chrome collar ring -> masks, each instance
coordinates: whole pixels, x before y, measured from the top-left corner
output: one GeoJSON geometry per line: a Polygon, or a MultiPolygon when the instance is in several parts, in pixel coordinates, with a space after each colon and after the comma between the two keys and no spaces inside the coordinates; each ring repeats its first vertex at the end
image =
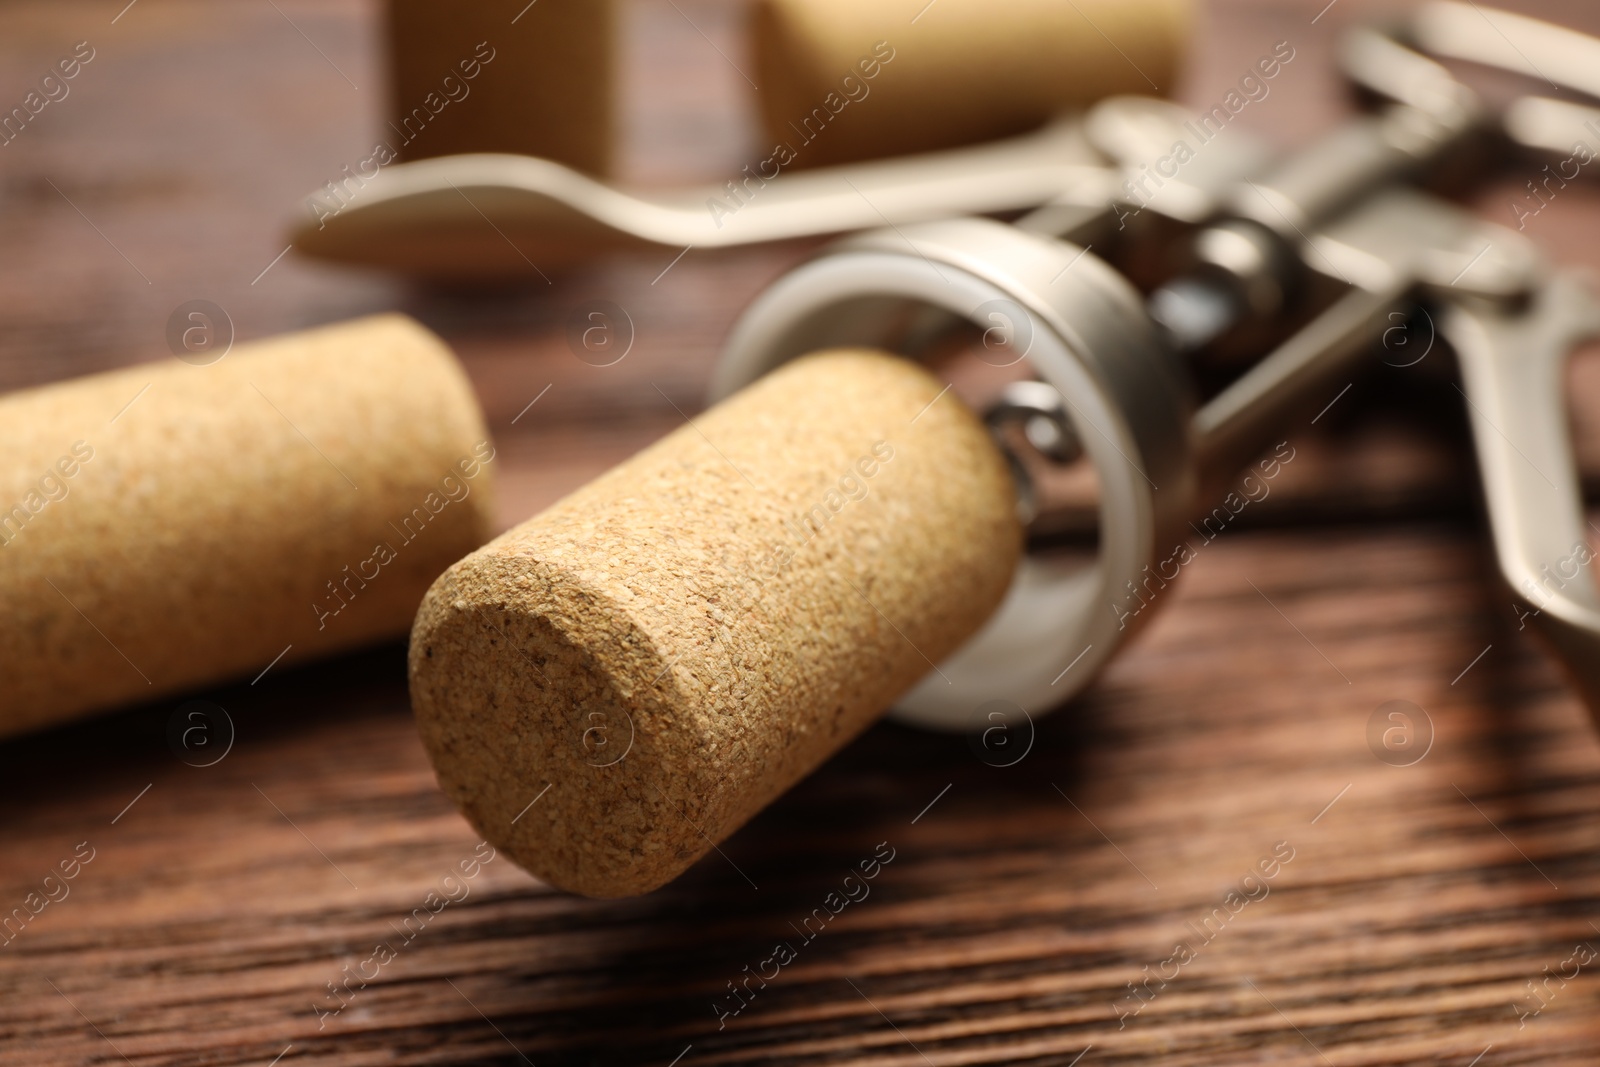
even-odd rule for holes
{"type": "Polygon", "coordinates": [[[953,315],[988,330],[1001,317],[1037,375],[1068,399],[1070,419],[1100,480],[1101,540],[1097,563],[1086,569],[1032,556],[1023,558],[1007,598],[983,630],[903,698],[892,714],[903,721],[938,729],[965,730],[974,708],[992,699],[1007,699],[1031,713],[1048,712],[1085,685],[1117,649],[1127,624],[1110,607],[1182,528],[1196,494],[1197,470],[1190,430],[1193,391],[1178,360],[1165,348],[1133,287],[1104,262],[1079,247],[985,219],[955,219],[860,234],[840,241],[775,283],[742,316],[728,341],[712,387],[712,401],[725,397],[786,361],[827,346],[872,346],[915,356],[915,337],[903,327],[921,309],[935,320],[953,315]]]}

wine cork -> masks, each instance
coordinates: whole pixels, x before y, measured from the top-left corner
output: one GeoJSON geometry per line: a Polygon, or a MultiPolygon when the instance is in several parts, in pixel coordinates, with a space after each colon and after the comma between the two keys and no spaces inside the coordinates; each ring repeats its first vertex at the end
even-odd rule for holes
{"type": "Polygon", "coordinates": [[[427,594],[413,630],[410,653],[412,703],[441,784],[481,833],[536,875],[559,887],[598,898],[644,893],[675,877],[854,736],[984,623],[1008,587],[1023,542],[1007,464],[979,420],[919,366],[881,353],[842,349],[789,363],[449,569],[427,594]]]}
{"type": "Polygon", "coordinates": [[[0,397],[0,727],[0,736],[24,732],[92,712],[263,671],[405,633],[427,586],[453,561],[485,541],[490,533],[492,449],[470,384],[443,342],[404,316],[383,316],[246,345],[207,365],[143,365],[0,397]]]}
{"type": "Polygon", "coordinates": [[[389,0],[390,120],[381,141],[405,160],[464,153],[501,152],[543,157],[595,175],[609,173],[614,156],[616,90],[615,25],[612,0],[471,0],[389,0]]]}
{"type": "Polygon", "coordinates": [[[987,0],[760,0],[753,13],[752,33],[758,103],[768,138],[789,149],[793,166],[806,167],[946,148],[1016,134],[1038,126],[1063,112],[1118,93],[1170,94],[1189,33],[1189,0],[1015,0],[1002,4],[987,0]]]}

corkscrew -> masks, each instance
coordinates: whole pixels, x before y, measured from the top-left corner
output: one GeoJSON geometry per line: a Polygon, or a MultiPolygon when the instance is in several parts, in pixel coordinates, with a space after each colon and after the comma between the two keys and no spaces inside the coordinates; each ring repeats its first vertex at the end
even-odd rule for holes
{"type": "Polygon", "coordinates": [[[1453,3],[1432,3],[1393,27],[1358,27],[1345,40],[1340,59],[1351,78],[1387,102],[1290,158],[1271,162],[1256,145],[1210,145],[1205,118],[1157,100],[1113,99],[1091,111],[1084,126],[1090,142],[1122,160],[1113,198],[1098,197],[1105,184],[1078,186],[1012,225],[968,218],[887,228],[845,239],[779,280],[746,311],[727,344],[712,393],[719,399],[797,354],[832,346],[861,343],[917,357],[956,321],[1000,334],[1036,376],[994,400],[990,420],[1031,419],[1047,441],[1072,441],[1066,450],[1021,445],[1047,464],[1084,456],[1100,486],[1098,558],[1090,566],[1025,556],[1005,602],[983,630],[899,703],[897,718],[943,729],[969,726],[973,707],[1000,696],[1036,713],[1059,705],[1089,682],[1148,613],[1140,610],[1173,575],[1172,559],[1191,527],[1296,412],[1315,413],[1350,377],[1374,344],[1413,303],[1426,308],[1457,352],[1499,566],[1524,616],[1547,637],[1594,708],[1600,708],[1600,614],[1558,372],[1575,345],[1600,333],[1600,305],[1587,281],[1546,261],[1527,238],[1419,189],[1415,183],[1485,139],[1565,155],[1600,111],[1531,95],[1496,113],[1422,49],[1520,73],[1537,54],[1544,74],[1576,92],[1600,92],[1600,41],[1535,20],[1453,3]],[[1233,328],[1296,313],[1331,285],[1334,293],[1313,316],[1218,394],[1202,402],[1184,360],[1233,328]],[[1093,249],[1165,234],[1175,225],[1187,231],[1187,267],[1143,296],[1093,249]]]}

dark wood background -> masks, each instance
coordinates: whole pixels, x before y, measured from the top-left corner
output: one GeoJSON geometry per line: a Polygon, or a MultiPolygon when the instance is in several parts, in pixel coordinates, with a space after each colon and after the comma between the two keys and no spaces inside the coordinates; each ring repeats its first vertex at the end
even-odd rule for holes
{"type": "MultiPolygon", "coordinates": [[[[408,714],[399,646],[203,694],[229,711],[238,738],[221,763],[191,768],[167,746],[168,703],[0,745],[0,911],[10,911],[85,840],[96,858],[0,956],[0,1062],[23,1064],[737,1064],[741,1063],[1194,1065],[1593,1064],[1600,1049],[1600,961],[1549,991],[1537,1017],[1525,983],[1571,967],[1575,945],[1600,945],[1600,747],[1590,721],[1492,582],[1457,399],[1446,378],[1403,374],[1378,364],[1324,421],[1291,436],[1300,454],[1266,505],[1201,553],[1157,620],[1085,697],[1039,725],[1031,753],[1009,769],[986,766],[961,739],[878,726],[667,890],[635,900],[596,903],[555,893],[499,858],[335,1016],[318,1022],[329,984],[369,957],[476,842],[436,787],[408,714]],[[864,901],[851,905],[723,1030],[711,1006],[884,840],[896,851],[864,901]],[[1295,858],[1139,1015],[1120,1025],[1114,1004],[1281,841],[1295,858]],[[1368,749],[1368,718],[1393,699],[1415,701],[1432,718],[1433,748],[1412,767],[1386,766],[1368,749]]],[[[655,282],[671,256],[609,261],[559,279],[454,296],[284,257],[283,229],[307,192],[368,152],[384,99],[376,6],[345,0],[36,2],[0,2],[0,103],[8,107],[75,41],[90,40],[97,58],[0,157],[0,387],[13,388],[166,355],[167,315],[189,298],[221,303],[243,340],[398,306],[445,334],[465,360],[506,457],[501,520],[515,522],[673,427],[701,395],[722,336],[741,305],[807,249],[793,246],[687,258],[655,282]],[[639,325],[637,349],[615,368],[592,368],[566,350],[565,316],[590,297],[619,302],[639,325]]],[[[756,144],[744,83],[700,33],[737,59],[739,5],[728,0],[637,0],[627,21],[626,173],[642,183],[718,176],[751,157],[756,144]]],[[[1350,109],[1329,60],[1337,28],[1379,4],[1304,2],[1206,3],[1180,99],[1209,104],[1276,40],[1292,41],[1298,58],[1243,121],[1284,146],[1305,142],[1350,109]]],[[[1575,183],[1528,228],[1560,261],[1600,267],[1600,189],[1575,183]]],[[[1588,362],[1575,371],[1577,429],[1590,482],[1600,482],[1600,373],[1588,362]]],[[[1536,168],[1520,163],[1473,195],[1488,217],[1510,222],[1509,199],[1536,168]]],[[[1600,31],[1596,12],[1575,3],[1524,8],[1600,31]]]]}

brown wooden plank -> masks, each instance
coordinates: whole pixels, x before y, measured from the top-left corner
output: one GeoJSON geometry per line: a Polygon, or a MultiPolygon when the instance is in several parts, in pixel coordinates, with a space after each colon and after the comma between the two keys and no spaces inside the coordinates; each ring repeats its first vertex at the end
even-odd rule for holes
{"type": "Polygon", "coordinates": [[[165,748],[159,707],[13,744],[3,796],[7,885],[16,897],[84,838],[97,850],[71,888],[0,954],[0,1025],[20,1063],[116,1058],[68,999],[135,1063],[265,1062],[289,1044],[310,1063],[459,1062],[512,1056],[479,1009],[535,1063],[664,1062],[691,1043],[696,1062],[921,1062],[907,1038],[935,1063],[1066,1060],[1092,1042],[1098,1062],[1132,1062],[1156,1049],[1170,1063],[1320,1063],[1295,1026],[1334,1063],[1425,1063],[1501,1047],[1508,1063],[1584,1063],[1595,1038],[1595,982],[1582,975],[1520,1032],[1511,1005],[1526,981],[1594,940],[1599,745],[1584,714],[1494,601],[1477,537],[1446,527],[1260,533],[1222,538],[1173,591],[1173,604],[1087,700],[1040,724],[1033,752],[1012,769],[983,766],[962,740],[879,726],[675,886],[642,900],[596,903],[554,893],[497,859],[320,1032],[313,1004],[379,941],[401,942],[396,927],[475,840],[436,791],[406,713],[395,651],[214,694],[240,727],[237,748],[213,768],[184,767],[165,748]],[[720,1034],[711,1004],[747,964],[757,964],[881,840],[897,853],[876,881],[720,1034]],[[1281,840],[1296,856],[1124,1030],[1112,1004],[1200,920],[1281,840]],[[1366,746],[1370,711],[1393,697],[1421,703],[1437,727],[1433,750],[1414,768],[1387,767],[1366,746]],[[1495,646],[1453,687],[1450,680],[1489,643],[1495,646]]]}

